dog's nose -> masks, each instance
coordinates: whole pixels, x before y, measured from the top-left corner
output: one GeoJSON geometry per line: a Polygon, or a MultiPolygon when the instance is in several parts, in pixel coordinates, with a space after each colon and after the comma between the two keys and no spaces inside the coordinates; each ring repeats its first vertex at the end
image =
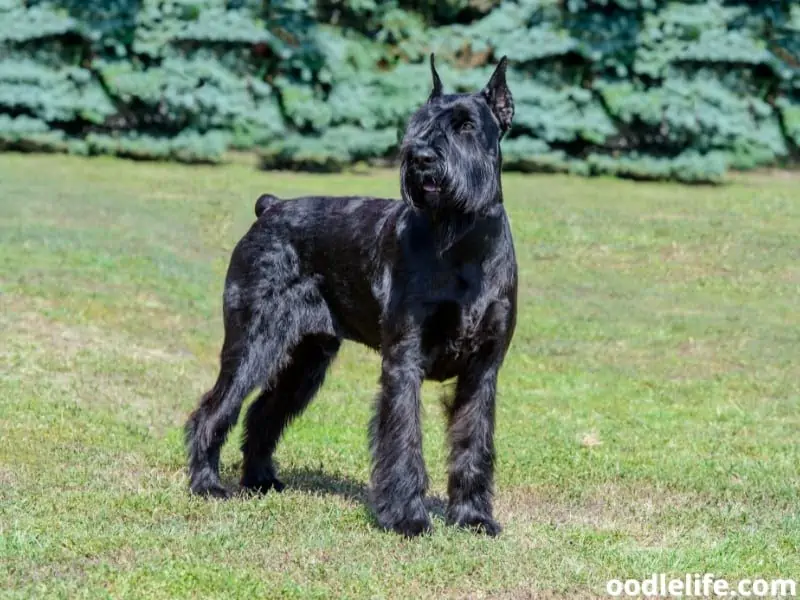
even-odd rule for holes
{"type": "Polygon", "coordinates": [[[436,154],[431,148],[419,147],[413,151],[412,159],[417,167],[429,167],[433,165],[436,159],[436,154]]]}

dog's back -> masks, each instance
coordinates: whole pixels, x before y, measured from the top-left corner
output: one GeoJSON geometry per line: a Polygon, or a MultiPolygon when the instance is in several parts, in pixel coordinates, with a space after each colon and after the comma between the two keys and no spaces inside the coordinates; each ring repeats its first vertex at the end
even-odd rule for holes
{"type": "Polygon", "coordinates": [[[227,279],[239,288],[265,285],[268,280],[272,290],[286,288],[298,277],[312,283],[335,314],[338,334],[377,349],[380,345],[379,319],[388,298],[388,283],[384,285],[387,276],[383,272],[387,255],[396,255],[397,229],[408,206],[400,200],[358,196],[339,197],[311,196],[283,199],[265,193],[256,201],[255,212],[258,218],[234,251],[227,279]]]}

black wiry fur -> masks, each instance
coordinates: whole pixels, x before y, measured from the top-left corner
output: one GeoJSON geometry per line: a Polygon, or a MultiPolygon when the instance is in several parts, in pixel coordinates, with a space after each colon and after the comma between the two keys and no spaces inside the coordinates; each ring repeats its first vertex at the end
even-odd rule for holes
{"type": "Polygon", "coordinates": [[[242,485],[256,491],[282,490],[271,458],[283,430],[306,407],[316,393],[343,339],[354,340],[382,352],[380,391],[371,428],[372,469],[371,498],[380,526],[410,536],[431,530],[423,499],[428,483],[421,448],[420,387],[424,378],[442,381],[456,377],[455,394],[447,409],[451,445],[447,521],[494,535],[501,529],[492,516],[493,438],[497,376],[513,334],[516,316],[517,269],[509,224],[502,202],[500,141],[512,122],[513,102],[505,80],[505,57],[484,90],[474,94],[445,95],[431,57],[434,88],[426,104],[411,118],[402,146],[401,189],[404,202],[366,197],[304,197],[284,202],[268,194],[258,199],[255,210],[258,219],[233,251],[224,292],[225,336],[218,379],[187,422],[190,484],[194,493],[222,497],[229,495],[219,480],[219,452],[228,432],[237,420],[244,398],[257,386],[263,391],[247,412],[242,485]]]}

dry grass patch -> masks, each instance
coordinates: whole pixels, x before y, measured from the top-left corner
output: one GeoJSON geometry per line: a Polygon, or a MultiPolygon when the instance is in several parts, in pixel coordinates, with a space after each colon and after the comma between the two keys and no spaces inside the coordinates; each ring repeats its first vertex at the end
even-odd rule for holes
{"type": "Polygon", "coordinates": [[[519,529],[532,524],[567,529],[576,527],[627,535],[636,540],[640,545],[649,547],[663,544],[674,536],[674,532],[667,532],[663,526],[664,520],[670,515],[683,510],[707,506],[710,499],[700,494],[618,483],[606,483],[583,493],[579,499],[562,496],[557,490],[532,487],[523,487],[499,492],[496,502],[497,511],[501,521],[505,521],[519,529]]]}

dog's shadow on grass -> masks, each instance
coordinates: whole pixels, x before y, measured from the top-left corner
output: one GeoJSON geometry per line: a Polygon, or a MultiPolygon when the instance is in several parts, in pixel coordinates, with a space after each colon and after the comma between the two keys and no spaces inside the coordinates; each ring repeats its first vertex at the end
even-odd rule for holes
{"type": "MultiPolygon", "coordinates": [[[[328,473],[320,469],[304,468],[287,468],[279,471],[279,477],[286,486],[285,490],[294,490],[309,494],[325,496],[330,495],[337,496],[349,502],[363,504],[371,514],[371,509],[367,485],[363,482],[346,475],[328,473]]],[[[238,484],[238,472],[241,465],[231,465],[230,469],[223,469],[222,477],[224,485],[235,494],[246,494],[238,484]]],[[[426,496],[424,503],[431,516],[445,518],[446,503],[442,498],[435,496],[426,496]]]]}
{"type": "Polygon", "coordinates": [[[279,477],[286,485],[286,490],[294,490],[317,495],[333,495],[338,496],[348,501],[368,504],[368,488],[364,483],[346,475],[327,473],[320,469],[298,468],[281,470],[279,477]]]}
{"type": "MultiPolygon", "coordinates": [[[[294,490],[317,495],[333,495],[338,496],[350,502],[360,503],[371,510],[367,485],[363,482],[346,475],[328,473],[319,469],[297,468],[284,470],[278,475],[286,485],[288,490],[294,490]]],[[[441,498],[434,496],[427,496],[424,504],[432,516],[444,518],[446,503],[441,498]]]]}

